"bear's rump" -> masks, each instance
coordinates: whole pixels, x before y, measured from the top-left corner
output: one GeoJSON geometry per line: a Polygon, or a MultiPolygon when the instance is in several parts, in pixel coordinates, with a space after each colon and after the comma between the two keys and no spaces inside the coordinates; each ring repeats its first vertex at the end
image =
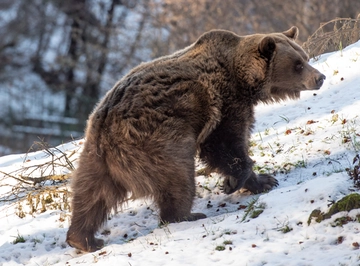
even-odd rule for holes
{"type": "Polygon", "coordinates": [[[194,175],[194,158],[196,150],[195,138],[191,130],[185,131],[177,131],[176,127],[182,126],[180,121],[164,122],[153,128],[146,125],[147,131],[143,131],[136,127],[128,121],[122,121],[118,127],[121,131],[116,134],[114,132],[108,136],[107,142],[112,148],[106,148],[106,164],[110,174],[114,181],[121,183],[128,192],[136,193],[133,197],[138,198],[161,193],[162,190],[170,185],[173,186],[184,181],[183,178],[189,178],[189,175],[194,175]],[[169,134],[169,126],[171,130],[169,134]]]}

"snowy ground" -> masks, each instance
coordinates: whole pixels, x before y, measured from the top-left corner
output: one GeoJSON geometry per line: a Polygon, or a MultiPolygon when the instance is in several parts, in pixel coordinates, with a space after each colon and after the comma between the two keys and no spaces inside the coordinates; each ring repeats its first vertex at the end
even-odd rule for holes
{"type": "MultiPolygon", "coordinates": [[[[65,156],[75,163],[83,141],[58,146],[59,151],[51,150],[29,154],[0,157],[0,265],[147,265],[250,265],[360,265],[360,224],[352,221],[342,226],[334,226],[334,220],[345,213],[340,213],[320,223],[307,223],[310,214],[315,208],[326,212],[331,201],[336,201],[356,190],[345,169],[353,167],[353,159],[360,149],[360,41],[342,51],[324,55],[312,64],[328,77],[320,91],[304,92],[301,100],[268,106],[258,106],[256,127],[252,136],[252,157],[256,162],[256,172],[275,172],[280,185],[269,193],[258,195],[237,192],[230,196],[221,193],[219,186],[221,179],[216,173],[209,177],[201,176],[196,177],[197,196],[194,202],[194,212],[204,212],[209,218],[193,222],[186,222],[159,227],[156,208],[150,198],[131,202],[121,212],[114,214],[98,235],[105,240],[106,245],[102,250],[92,253],[79,253],[64,242],[69,223],[70,213],[66,204],[66,193],[60,193],[46,192],[41,204],[41,196],[21,200],[7,201],[15,194],[30,189],[25,184],[21,188],[13,177],[26,176],[34,177],[69,173],[69,164],[65,160],[65,156]],[[263,211],[256,219],[246,215],[251,206],[263,211]],[[47,166],[47,162],[60,157],[56,165],[47,166]],[[60,201],[63,205],[55,205],[51,200],[60,201]],[[29,167],[42,165],[42,170],[29,167]],[[32,215],[30,206],[35,206],[32,215]]],[[[353,210],[347,215],[354,218],[360,210],[353,210]]]]}

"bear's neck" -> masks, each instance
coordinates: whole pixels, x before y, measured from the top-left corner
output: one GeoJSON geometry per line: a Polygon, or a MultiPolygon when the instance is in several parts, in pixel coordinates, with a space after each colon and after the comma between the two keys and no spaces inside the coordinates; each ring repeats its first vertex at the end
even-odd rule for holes
{"type": "Polygon", "coordinates": [[[239,83],[234,86],[234,94],[236,95],[237,101],[240,101],[244,103],[248,103],[254,106],[260,103],[269,103],[274,102],[274,98],[273,100],[267,92],[266,84],[265,82],[261,82],[261,83],[255,85],[251,85],[244,83],[239,83]]]}

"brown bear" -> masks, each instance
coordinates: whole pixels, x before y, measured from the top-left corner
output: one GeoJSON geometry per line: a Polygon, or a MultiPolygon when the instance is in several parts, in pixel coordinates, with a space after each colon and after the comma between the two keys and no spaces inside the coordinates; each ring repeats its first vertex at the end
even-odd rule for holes
{"type": "Polygon", "coordinates": [[[308,64],[308,57],[303,50],[295,41],[298,35],[298,29],[293,27],[285,32],[244,36],[239,36],[229,31],[215,30],[205,33],[194,43],[188,47],[175,53],[138,66],[116,84],[98,104],[89,118],[86,131],[84,148],[79,159],[79,165],[73,176],[72,185],[72,214],[71,225],[67,234],[67,242],[72,246],[81,250],[92,252],[104,246],[104,240],[95,238],[94,234],[106,220],[109,213],[127,200],[144,197],[152,197],[160,209],[160,222],[170,222],[191,221],[207,217],[201,213],[190,213],[195,192],[195,172],[194,159],[197,154],[208,168],[218,171],[224,178],[223,191],[228,194],[244,187],[254,193],[260,193],[270,189],[278,184],[277,180],[268,174],[257,175],[252,171],[253,162],[248,154],[248,142],[254,122],[254,106],[261,102],[269,103],[298,98],[302,90],[317,90],[322,86],[325,76],[308,64]]]}

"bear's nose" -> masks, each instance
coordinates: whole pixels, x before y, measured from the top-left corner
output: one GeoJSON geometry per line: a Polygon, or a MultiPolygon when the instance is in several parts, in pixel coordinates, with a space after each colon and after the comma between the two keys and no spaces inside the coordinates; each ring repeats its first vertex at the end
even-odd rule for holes
{"type": "Polygon", "coordinates": [[[318,87],[321,87],[322,86],[324,81],[326,78],[326,76],[322,74],[320,76],[316,78],[316,83],[318,87]]]}

